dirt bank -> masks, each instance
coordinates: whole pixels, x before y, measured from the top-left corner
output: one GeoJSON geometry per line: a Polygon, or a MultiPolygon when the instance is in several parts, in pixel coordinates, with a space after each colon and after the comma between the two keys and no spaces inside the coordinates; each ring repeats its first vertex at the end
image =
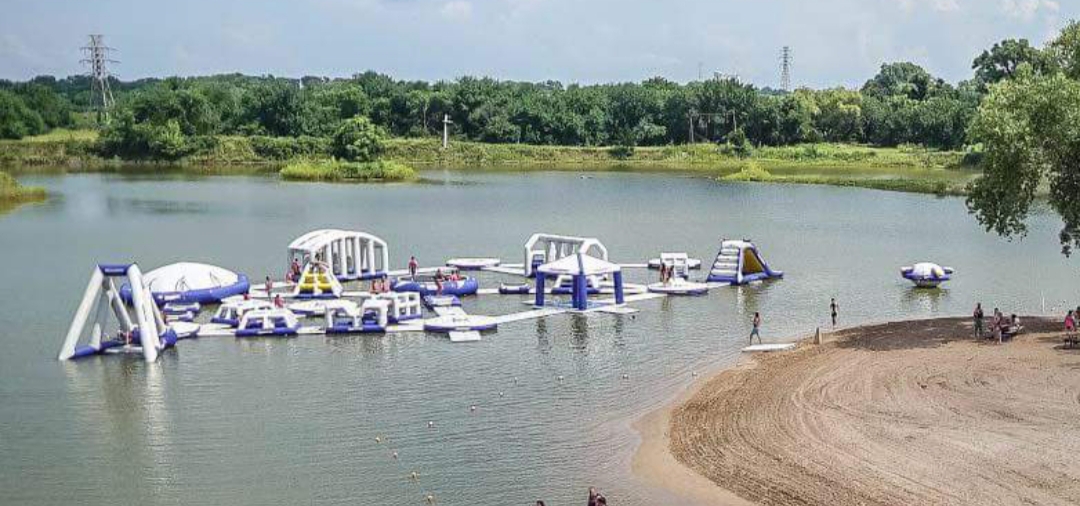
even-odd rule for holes
{"type": "MultiPolygon", "coordinates": [[[[886,324],[842,331],[822,346],[804,346],[794,352],[759,357],[756,367],[741,367],[723,372],[700,385],[688,400],[670,412],[669,432],[671,456],[725,490],[758,504],[884,504],[1080,504],[1080,352],[1060,350],[1056,322],[1025,319],[1029,333],[1003,345],[974,342],[964,318],[886,324]]],[[[709,503],[728,504],[720,492],[710,498],[700,495],[709,488],[688,478],[666,480],[692,498],[709,503]]],[[[643,433],[643,451],[666,435],[643,433]]]]}

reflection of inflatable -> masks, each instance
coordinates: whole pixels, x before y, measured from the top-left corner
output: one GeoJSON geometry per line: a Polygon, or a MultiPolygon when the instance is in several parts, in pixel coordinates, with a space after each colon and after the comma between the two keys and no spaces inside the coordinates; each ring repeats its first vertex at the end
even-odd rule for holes
{"type": "Polygon", "coordinates": [[[268,310],[274,307],[270,302],[263,300],[237,300],[223,303],[219,307],[211,319],[212,323],[220,324],[235,327],[239,325],[241,319],[246,312],[257,310],[268,310]]]}
{"type": "Polygon", "coordinates": [[[901,272],[902,276],[915,284],[918,288],[936,288],[942,283],[951,279],[954,269],[947,267],[943,267],[937,264],[928,262],[922,262],[909,267],[902,267],[901,272]]]}
{"type": "Polygon", "coordinates": [[[274,308],[276,309],[261,309],[246,312],[241,318],[235,334],[236,337],[279,336],[286,337],[298,335],[299,323],[297,318],[290,310],[274,308]]]}
{"type": "Polygon", "coordinates": [[[343,290],[342,285],[335,276],[331,274],[329,266],[321,262],[312,262],[305,265],[297,282],[293,293],[294,297],[300,299],[317,299],[336,298],[340,297],[343,290]]]}
{"type": "Polygon", "coordinates": [[[454,258],[446,261],[446,265],[464,271],[476,271],[488,267],[495,267],[501,264],[501,260],[497,258],[454,258]]]}
{"type": "Polygon", "coordinates": [[[388,250],[387,243],[378,237],[367,233],[330,229],[311,231],[295,240],[289,245],[289,261],[304,265],[313,262],[322,262],[328,265],[334,276],[341,280],[372,279],[385,277],[388,266],[388,250]]]}
{"type": "Polygon", "coordinates": [[[155,361],[160,351],[175,344],[177,337],[174,331],[165,323],[137,264],[104,265],[95,267],[58,356],[59,361],[94,355],[112,350],[141,353],[148,362],[155,361]],[[134,316],[130,315],[113,278],[126,278],[134,316]],[[111,323],[115,324],[115,338],[109,338],[114,334],[114,330],[105,326],[111,323]],[[84,344],[79,344],[87,333],[87,323],[91,323],[84,344]]]}
{"type": "Polygon", "coordinates": [[[414,292],[418,293],[422,296],[435,295],[445,295],[464,296],[475,295],[479,289],[479,282],[474,278],[465,277],[457,281],[451,281],[448,279],[442,282],[442,288],[439,292],[437,284],[432,280],[424,280],[418,276],[415,280],[411,278],[400,278],[392,283],[391,289],[396,292],[414,292]]]}
{"type": "Polygon", "coordinates": [[[533,277],[535,269],[540,265],[552,263],[564,258],[573,256],[580,253],[604,260],[608,260],[608,252],[605,246],[596,238],[588,238],[564,236],[549,234],[534,234],[525,244],[525,257],[524,272],[527,277],[533,277]]]}
{"type": "Polygon", "coordinates": [[[677,277],[667,283],[656,283],[648,285],[649,292],[673,295],[706,295],[709,289],[706,284],[687,281],[677,277]]]}
{"type": "MultiPolygon", "coordinates": [[[[160,305],[173,302],[184,303],[194,302],[203,303],[216,303],[228,297],[246,293],[249,288],[249,281],[246,276],[234,273],[226,269],[206,264],[182,262],[161,267],[147,272],[143,279],[152,294],[155,301],[160,305]]],[[[121,295],[126,302],[131,302],[131,288],[126,284],[121,287],[121,295]]]]}
{"type": "Polygon", "coordinates": [[[708,276],[707,281],[711,283],[728,283],[734,285],[742,285],[762,280],[783,277],[783,271],[772,271],[762,258],[758,250],[754,244],[748,241],[724,240],[708,276]]]}

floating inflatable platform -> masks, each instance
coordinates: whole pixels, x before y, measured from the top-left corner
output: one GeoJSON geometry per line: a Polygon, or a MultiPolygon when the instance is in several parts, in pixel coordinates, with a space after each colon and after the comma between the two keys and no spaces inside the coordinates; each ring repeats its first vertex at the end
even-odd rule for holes
{"type": "Polygon", "coordinates": [[[668,283],[656,283],[648,285],[648,292],[670,295],[691,296],[706,295],[709,290],[709,285],[702,283],[690,282],[677,278],[673,281],[668,283]]]}
{"type": "Polygon", "coordinates": [[[754,353],[775,352],[791,350],[796,347],[796,343],[776,343],[774,344],[762,344],[750,346],[743,348],[741,352],[748,353],[754,353]]]}
{"type": "Polygon", "coordinates": [[[954,272],[954,268],[941,266],[935,263],[927,262],[923,262],[901,268],[901,276],[914,283],[916,287],[923,288],[937,288],[943,283],[950,280],[951,276],[954,272]]]}
{"type": "Polygon", "coordinates": [[[499,266],[502,261],[498,258],[453,258],[446,261],[446,265],[452,267],[456,268],[462,271],[476,271],[499,266]]]}
{"type": "Polygon", "coordinates": [[[441,292],[438,288],[438,285],[433,281],[419,280],[415,280],[408,278],[400,278],[392,283],[391,289],[396,292],[414,292],[418,293],[422,296],[437,295],[452,295],[460,297],[465,296],[476,295],[479,288],[479,283],[476,278],[466,277],[456,281],[445,280],[442,284],[441,292]]]}
{"type": "Polygon", "coordinates": [[[496,330],[497,326],[497,321],[493,318],[485,316],[470,315],[462,313],[453,313],[427,320],[424,323],[424,330],[428,332],[440,333],[463,332],[474,331],[479,332],[496,330]]]}
{"type": "MultiPolygon", "coordinates": [[[[198,263],[182,262],[164,266],[148,272],[143,276],[143,282],[149,289],[155,301],[159,306],[169,303],[219,303],[222,299],[249,292],[250,284],[247,276],[230,271],[220,267],[198,263]]],[[[132,300],[130,284],[125,283],[120,290],[120,294],[124,301],[130,304],[132,300]]]]}

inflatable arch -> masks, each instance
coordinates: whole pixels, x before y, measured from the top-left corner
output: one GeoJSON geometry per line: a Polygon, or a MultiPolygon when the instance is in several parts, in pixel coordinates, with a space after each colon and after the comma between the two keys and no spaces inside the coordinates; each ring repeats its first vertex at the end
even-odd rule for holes
{"type": "Polygon", "coordinates": [[[288,247],[290,265],[295,262],[302,266],[317,261],[327,263],[338,280],[365,280],[385,277],[389,263],[389,253],[387,243],[376,236],[362,232],[348,231],[333,229],[325,229],[309,232],[294,240],[288,247]]]}
{"type": "Polygon", "coordinates": [[[59,360],[75,359],[105,352],[109,349],[131,345],[132,350],[140,350],[147,362],[155,361],[160,351],[176,343],[176,334],[165,322],[148,288],[144,283],[143,276],[137,264],[100,264],[94,270],[68,331],[58,356],[59,360]],[[114,278],[126,278],[131,296],[134,318],[130,314],[114,282],[114,278]],[[106,339],[107,330],[103,328],[109,312],[115,318],[119,333],[127,338],[106,339]],[[96,305],[98,311],[93,321],[87,342],[79,345],[96,305]]]}

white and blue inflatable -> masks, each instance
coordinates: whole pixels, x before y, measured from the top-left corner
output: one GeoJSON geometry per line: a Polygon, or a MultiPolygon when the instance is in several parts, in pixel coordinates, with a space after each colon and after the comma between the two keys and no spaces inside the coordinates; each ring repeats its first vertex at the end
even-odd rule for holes
{"type": "MultiPolygon", "coordinates": [[[[220,267],[199,263],[181,262],[164,266],[148,272],[144,275],[143,280],[158,305],[170,303],[197,303],[202,304],[217,303],[226,298],[247,293],[250,287],[249,279],[244,274],[238,274],[220,267]]],[[[120,290],[121,297],[130,304],[132,299],[130,284],[124,284],[120,290]]]]}
{"type": "Polygon", "coordinates": [[[743,285],[769,279],[783,278],[784,272],[772,270],[762,258],[758,249],[751,241],[723,240],[720,250],[710,270],[707,282],[712,283],[727,283],[733,285],[743,285]]]}
{"type": "Polygon", "coordinates": [[[448,279],[443,281],[441,292],[433,279],[429,277],[422,278],[418,276],[414,279],[407,277],[399,278],[392,283],[391,289],[396,292],[412,292],[419,293],[422,297],[432,295],[451,295],[460,297],[465,296],[476,295],[479,289],[479,283],[476,278],[464,277],[455,282],[448,279]]]}
{"type": "Polygon", "coordinates": [[[914,283],[916,287],[923,288],[935,288],[944,282],[949,281],[954,272],[954,268],[941,266],[935,263],[927,262],[916,263],[912,266],[906,266],[901,268],[901,276],[914,283]]]}

